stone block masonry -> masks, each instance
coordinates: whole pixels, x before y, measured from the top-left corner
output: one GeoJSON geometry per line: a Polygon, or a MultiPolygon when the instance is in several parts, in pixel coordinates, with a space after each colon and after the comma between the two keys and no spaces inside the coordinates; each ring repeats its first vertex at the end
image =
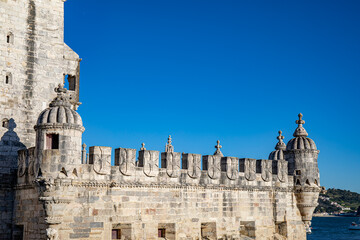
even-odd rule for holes
{"type": "Polygon", "coordinates": [[[0,233],[0,239],[11,239],[11,232],[16,231],[12,221],[12,213],[14,197],[14,187],[17,165],[16,158],[18,149],[34,146],[35,136],[34,125],[39,114],[55,96],[53,89],[59,84],[64,82],[64,77],[72,75],[73,86],[69,94],[72,98],[72,103],[75,109],[79,100],[79,56],[64,43],[64,9],[62,0],[0,0],[0,7],[0,135],[1,139],[0,144],[0,206],[1,210],[0,233]],[[7,140],[8,131],[16,133],[16,139],[7,140]],[[15,122],[16,128],[9,130],[9,121],[15,122]]]}
{"type": "Polygon", "coordinates": [[[280,131],[275,149],[267,159],[238,158],[233,156],[224,156],[219,140],[215,147],[217,151],[209,155],[176,152],[169,135],[164,152],[146,149],[144,142],[139,150],[123,147],[115,149],[115,166],[111,165],[112,148],[102,146],[89,147],[89,158],[86,158],[86,145],[82,142],[83,122],[76,110],[79,104],[79,56],[64,43],[64,0],[0,0],[0,214],[0,239],[53,240],[82,239],[104,240],[115,239],[172,239],[176,240],[203,239],[277,239],[306,240],[306,232],[310,227],[313,210],[316,206],[320,188],[319,170],[317,165],[318,149],[303,127],[304,121],[301,114],[296,122],[297,126],[291,140],[286,145],[280,131]]]}

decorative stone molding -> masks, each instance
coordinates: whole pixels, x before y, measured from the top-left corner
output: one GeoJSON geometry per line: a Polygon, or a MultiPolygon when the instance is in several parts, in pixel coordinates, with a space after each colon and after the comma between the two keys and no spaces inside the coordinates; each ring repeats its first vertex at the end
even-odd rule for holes
{"type": "MultiPolygon", "coordinates": [[[[103,181],[60,181],[55,185],[58,187],[66,187],[93,188],[152,188],[165,188],[188,189],[216,189],[223,190],[246,191],[266,191],[289,192],[294,192],[294,187],[290,186],[285,187],[267,186],[236,186],[214,185],[191,183],[181,183],[177,184],[163,183],[151,183],[127,182],[103,181]]],[[[41,200],[50,203],[69,203],[73,201],[73,197],[62,198],[42,197],[41,200]]],[[[33,184],[20,184],[16,186],[16,189],[30,189],[36,186],[33,184]]]]}
{"type": "Polygon", "coordinates": [[[47,228],[46,231],[47,236],[47,240],[58,240],[59,238],[57,230],[52,228],[47,228]]]}
{"type": "Polygon", "coordinates": [[[256,178],[256,161],[255,159],[251,159],[248,158],[244,159],[244,165],[245,175],[244,173],[245,178],[249,181],[254,181],[256,178]]]}
{"type": "Polygon", "coordinates": [[[32,147],[28,149],[28,173],[30,176],[34,176],[36,171],[35,166],[35,147],[32,147]]]}
{"type": "Polygon", "coordinates": [[[89,152],[90,156],[89,160],[89,164],[93,164],[93,168],[96,173],[101,175],[105,175],[110,174],[111,168],[111,147],[106,147],[94,146],[89,148],[89,152]]]}
{"type": "Polygon", "coordinates": [[[34,182],[39,188],[41,194],[44,194],[46,192],[52,192],[54,189],[55,184],[54,183],[54,179],[47,179],[43,177],[39,177],[35,179],[34,182]]]}
{"type": "MultiPolygon", "coordinates": [[[[174,178],[179,177],[180,173],[180,164],[181,154],[177,152],[164,152],[162,153],[161,154],[161,166],[162,168],[166,168],[166,172],[169,177],[174,178]]],[[[166,145],[169,146],[169,145],[171,142],[166,145]]]]}
{"type": "Polygon", "coordinates": [[[222,158],[221,159],[221,171],[226,172],[226,176],[231,180],[234,180],[238,178],[239,174],[239,159],[235,157],[224,157],[222,158]]]}
{"type": "Polygon", "coordinates": [[[318,155],[320,151],[319,150],[311,149],[291,149],[293,150],[288,150],[284,151],[285,155],[287,155],[286,158],[295,157],[304,157],[308,155],[309,154],[311,154],[312,157],[317,158],[318,155]]]}
{"type": "Polygon", "coordinates": [[[50,225],[54,225],[61,224],[63,221],[63,217],[45,217],[45,222],[50,225]]]}
{"type": "Polygon", "coordinates": [[[27,149],[22,150],[18,151],[18,176],[21,177],[25,175],[28,165],[28,153],[27,149]]]}
{"type": "Polygon", "coordinates": [[[261,175],[262,179],[266,182],[270,181],[272,177],[272,161],[270,160],[261,160],[261,175]]]}
{"type": "Polygon", "coordinates": [[[183,153],[182,156],[182,169],[187,169],[187,173],[189,177],[194,178],[198,178],[201,174],[201,156],[200,154],[196,154],[186,153],[188,154],[183,153]]]}
{"type": "Polygon", "coordinates": [[[150,177],[154,177],[158,175],[159,169],[158,165],[159,159],[159,151],[145,150],[140,150],[139,153],[139,161],[138,165],[139,167],[143,167],[143,171],[146,176],[150,177]]]}
{"type": "Polygon", "coordinates": [[[54,128],[61,130],[67,130],[71,129],[78,130],[82,132],[86,131],[84,130],[86,129],[82,126],[77,124],[61,123],[63,124],[57,123],[48,123],[50,124],[46,124],[38,125],[34,126],[34,129],[37,130],[53,129],[54,128]]]}
{"type": "Polygon", "coordinates": [[[221,155],[219,152],[218,155],[209,155],[203,156],[203,169],[208,171],[207,172],[208,176],[212,179],[217,179],[220,177],[221,173],[221,167],[220,163],[221,159],[221,155]]]}
{"type": "Polygon", "coordinates": [[[284,160],[278,160],[277,163],[277,176],[280,182],[285,182],[288,175],[288,162],[284,160]]]}
{"type": "Polygon", "coordinates": [[[135,169],[136,149],[124,148],[119,148],[115,149],[115,166],[119,166],[119,169],[122,174],[126,176],[130,176],[134,174],[135,169]]]}

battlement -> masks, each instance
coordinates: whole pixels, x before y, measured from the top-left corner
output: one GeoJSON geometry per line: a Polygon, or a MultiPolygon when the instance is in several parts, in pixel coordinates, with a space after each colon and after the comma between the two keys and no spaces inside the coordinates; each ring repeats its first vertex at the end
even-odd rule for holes
{"type": "Polygon", "coordinates": [[[151,150],[147,150],[143,147],[138,152],[138,158],[136,159],[137,150],[129,148],[116,148],[114,157],[115,161],[113,167],[111,164],[112,150],[110,147],[98,146],[93,146],[89,148],[89,159],[88,163],[82,164],[66,164],[62,163],[62,157],[58,149],[51,149],[43,150],[42,154],[35,156],[34,148],[19,151],[19,169],[18,171],[19,183],[24,184],[29,183],[31,179],[36,177],[36,172],[40,176],[47,178],[76,179],[80,181],[97,181],[115,184],[158,184],[187,185],[204,185],[234,187],[265,186],[270,187],[274,185],[278,187],[286,187],[290,182],[291,186],[293,181],[289,181],[288,168],[288,162],[284,160],[272,160],[230,157],[218,155],[205,155],[189,153],[169,152],[162,152],[151,150]],[[158,166],[161,160],[161,167],[158,166]]]}

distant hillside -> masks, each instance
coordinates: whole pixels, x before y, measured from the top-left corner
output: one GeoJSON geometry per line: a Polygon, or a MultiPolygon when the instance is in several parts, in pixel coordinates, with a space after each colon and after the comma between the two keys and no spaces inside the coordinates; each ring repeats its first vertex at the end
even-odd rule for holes
{"type": "Polygon", "coordinates": [[[360,205],[360,194],[358,193],[345,190],[331,188],[326,191],[322,192],[319,197],[319,204],[317,208],[315,209],[315,213],[319,213],[323,212],[332,213],[344,212],[357,211],[360,205]]]}

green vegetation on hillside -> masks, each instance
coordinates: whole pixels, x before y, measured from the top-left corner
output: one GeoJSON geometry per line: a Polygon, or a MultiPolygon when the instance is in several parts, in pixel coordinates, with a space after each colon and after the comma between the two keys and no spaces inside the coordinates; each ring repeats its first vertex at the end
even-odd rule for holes
{"type": "Polygon", "coordinates": [[[355,211],[359,208],[360,204],[360,194],[346,190],[344,190],[331,188],[326,191],[320,194],[318,207],[315,210],[316,213],[323,212],[332,213],[339,212],[343,210],[344,212],[351,211],[355,211]],[[345,210],[342,208],[349,208],[352,210],[345,210]]]}

